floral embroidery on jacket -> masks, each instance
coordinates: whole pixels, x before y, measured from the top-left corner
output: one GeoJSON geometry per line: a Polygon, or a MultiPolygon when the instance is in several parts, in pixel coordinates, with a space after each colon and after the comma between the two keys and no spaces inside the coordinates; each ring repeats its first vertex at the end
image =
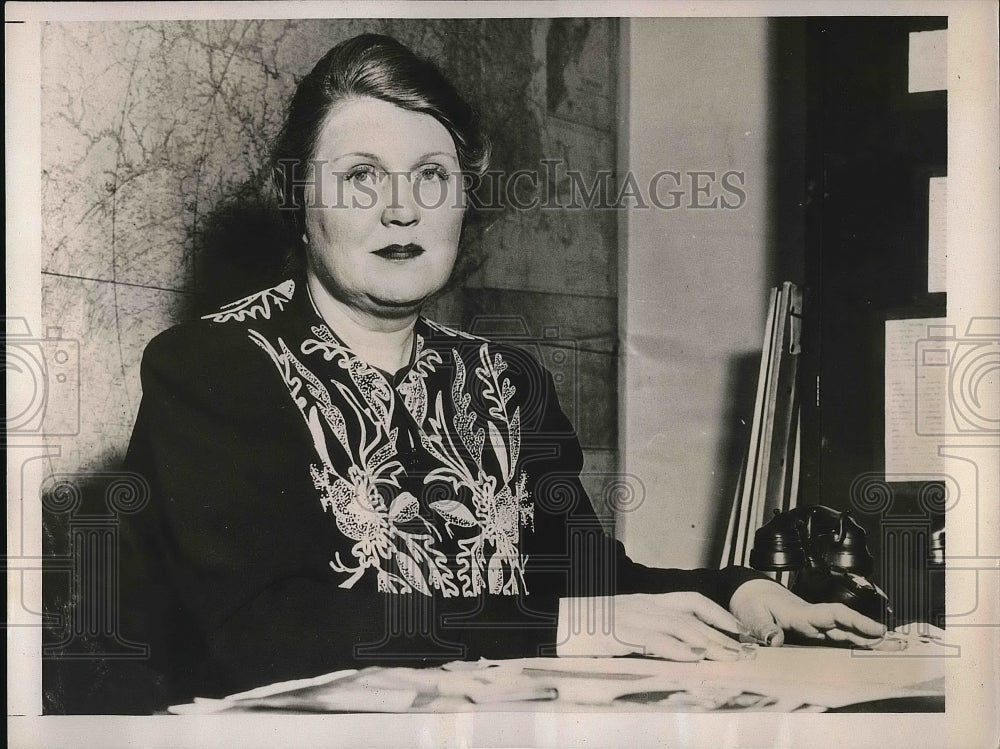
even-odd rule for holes
{"type": "Polygon", "coordinates": [[[403,396],[404,404],[416,423],[422,425],[426,417],[427,403],[427,391],[425,379],[428,374],[434,371],[436,366],[442,363],[441,355],[435,350],[424,348],[424,338],[417,333],[416,337],[414,363],[404,380],[397,387],[397,391],[403,396]]]}
{"type": "Polygon", "coordinates": [[[280,311],[292,298],[295,288],[295,282],[290,279],[272,288],[261,291],[231,303],[222,306],[218,312],[206,315],[201,318],[218,323],[227,322],[231,320],[242,321],[248,318],[257,319],[258,315],[265,320],[271,317],[272,306],[280,311]]]}
{"type": "Polygon", "coordinates": [[[434,416],[427,419],[428,429],[422,436],[423,446],[442,464],[425,479],[441,478],[450,482],[457,493],[462,486],[472,489],[475,517],[471,516],[464,505],[450,500],[431,502],[430,507],[444,518],[449,535],[451,524],[468,527],[476,524],[481,531],[473,537],[460,539],[457,560],[463,595],[476,596],[485,588],[491,593],[516,594],[524,587],[524,559],[518,551],[519,528],[533,522],[533,507],[526,491],[527,475],[523,470],[515,482],[513,474],[520,443],[520,416],[518,407],[508,418],[507,405],[516,390],[509,379],[500,377],[507,366],[499,353],[490,360],[488,343],[483,343],[479,350],[481,364],[475,370],[476,377],[484,383],[483,396],[495,404],[490,410],[490,416],[500,421],[509,436],[508,444],[493,421],[487,421],[491,451],[501,471],[500,479],[484,470],[483,453],[485,434],[481,428],[474,428],[476,415],[468,410],[471,396],[466,390],[466,371],[458,350],[452,350],[457,372],[450,392],[455,408],[454,431],[476,462],[477,471],[474,475],[463,460],[447,426],[440,391],[437,396],[434,416]],[[494,548],[487,562],[487,544],[494,548]]]}
{"type": "MultiPolygon", "coordinates": [[[[524,470],[515,475],[521,444],[519,407],[509,408],[516,391],[505,371],[507,362],[483,340],[471,379],[458,349],[450,350],[455,372],[441,371],[443,355],[417,334],[413,364],[395,390],[382,374],[354,355],[323,325],[314,325],[295,353],[279,335],[273,342],[258,330],[249,330],[250,338],[270,356],[309,430],[318,460],[309,469],[323,507],[332,514],[338,531],[353,542],[347,561],[337,551],[329,566],[345,576],[339,586],[350,589],[370,569],[375,572],[378,590],[386,592],[476,596],[483,592],[509,595],[527,591],[524,581],[525,558],[519,554],[520,528],[532,525],[533,511],[524,470]],[[399,404],[416,425],[416,439],[438,464],[422,478],[430,498],[422,515],[420,500],[400,485],[406,470],[400,461],[399,404]],[[474,387],[480,401],[489,405],[484,430],[470,406],[474,387]],[[445,536],[459,548],[451,564],[440,548],[445,536]],[[318,375],[331,369],[337,374],[318,375]],[[451,488],[441,497],[443,486],[451,488]]],[[[442,326],[428,326],[443,333],[442,326]]]]}

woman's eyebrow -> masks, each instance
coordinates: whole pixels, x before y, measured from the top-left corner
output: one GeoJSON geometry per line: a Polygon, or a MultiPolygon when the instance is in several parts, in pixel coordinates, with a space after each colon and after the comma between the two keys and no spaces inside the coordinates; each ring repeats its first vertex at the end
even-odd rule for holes
{"type": "Polygon", "coordinates": [[[435,157],[443,156],[457,163],[458,159],[454,154],[448,152],[438,151],[432,151],[434,152],[429,152],[422,155],[415,160],[415,164],[435,157]]]}
{"type": "Polygon", "coordinates": [[[377,163],[381,163],[381,159],[373,153],[360,151],[355,151],[347,153],[338,156],[333,159],[334,162],[338,162],[348,158],[360,157],[377,163]]]}
{"type": "MultiPolygon", "coordinates": [[[[360,158],[370,161],[377,165],[382,166],[383,164],[382,158],[373,153],[364,151],[352,151],[335,157],[331,163],[337,163],[347,159],[360,158]]],[[[432,151],[423,154],[413,160],[412,164],[415,166],[438,157],[444,157],[456,164],[459,163],[457,156],[451,153],[443,151],[432,151]]]]}

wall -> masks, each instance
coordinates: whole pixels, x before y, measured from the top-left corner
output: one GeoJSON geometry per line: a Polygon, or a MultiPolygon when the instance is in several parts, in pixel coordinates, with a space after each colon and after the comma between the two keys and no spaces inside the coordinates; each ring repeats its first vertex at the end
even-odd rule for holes
{"type": "MultiPolygon", "coordinates": [[[[538,173],[537,187],[530,201],[518,190],[519,200],[532,206],[511,211],[486,234],[487,259],[466,287],[464,310],[466,327],[490,331],[490,316],[524,318],[526,343],[541,353],[543,362],[553,373],[561,405],[576,427],[586,457],[582,480],[601,519],[610,527],[614,519],[613,497],[618,485],[618,371],[617,308],[618,214],[596,199],[588,202],[582,192],[615,178],[617,123],[618,32],[616,20],[566,18],[535,24],[533,58],[538,65],[535,88],[538,144],[534,159],[510,164],[512,170],[523,169],[538,173]]],[[[510,112],[504,119],[514,121],[516,113],[510,112]]]]}
{"type": "MultiPolygon", "coordinates": [[[[631,208],[622,233],[627,248],[622,271],[623,384],[622,419],[623,469],[645,488],[645,499],[620,517],[621,533],[632,556],[643,563],[676,566],[717,565],[717,553],[746,445],[762,337],[769,278],[769,232],[768,29],[766,19],[636,19],[628,23],[626,112],[621,161],[643,187],[661,170],[723,172],[734,170],[744,173],[746,200],[736,209],[724,209],[721,203],[740,204],[739,196],[706,177],[697,179],[711,191],[696,196],[683,176],[678,208],[631,208]],[[716,208],[696,207],[718,200],[716,208]]],[[[678,189],[672,181],[662,183],[662,204],[673,204],[667,190],[678,189]]]]}
{"type": "MultiPolygon", "coordinates": [[[[480,110],[494,144],[494,167],[509,174],[518,169],[538,170],[544,158],[555,158],[583,172],[614,169],[614,129],[616,21],[610,20],[385,20],[82,23],[46,24],[42,36],[42,321],[80,344],[80,434],[58,440],[60,454],[49,462],[53,473],[111,469],[123,455],[141,395],[137,370],[145,344],[159,331],[214,304],[260,287],[275,267],[277,234],[260,211],[255,192],[268,148],[296,82],[332,44],[362,31],[388,32],[435,60],[480,110]]],[[[488,217],[474,252],[481,265],[465,292],[452,292],[433,303],[428,314],[446,323],[473,323],[476,314],[513,315],[514,320],[478,322],[481,329],[514,325],[529,341],[540,336],[543,359],[563,372],[559,388],[587,446],[588,482],[600,506],[604,480],[616,470],[616,217],[605,211],[534,208],[504,211],[488,217]]],[[[532,189],[535,197],[564,189],[544,178],[532,189]]]]}

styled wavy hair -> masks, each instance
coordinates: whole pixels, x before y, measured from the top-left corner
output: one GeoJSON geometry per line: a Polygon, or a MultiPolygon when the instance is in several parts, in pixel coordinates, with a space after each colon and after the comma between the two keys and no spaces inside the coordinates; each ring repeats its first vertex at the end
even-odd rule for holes
{"type": "Polygon", "coordinates": [[[283,219],[300,246],[305,224],[305,204],[303,174],[290,166],[305,165],[315,157],[318,141],[330,110],[341,101],[354,97],[370,97],[391,103],[410,111],[431,115],[445,127],[453,138],[461,170],[475,178],[482,177],[488,166],[490,146],[481,130],[478,116],[433,62],[417,55],[397,40],[384,35],[362,34],[332,47],[299,84],[287,110],[285,121],[272,150],[270,168],[270,182],[282,209],[283,219]]]}

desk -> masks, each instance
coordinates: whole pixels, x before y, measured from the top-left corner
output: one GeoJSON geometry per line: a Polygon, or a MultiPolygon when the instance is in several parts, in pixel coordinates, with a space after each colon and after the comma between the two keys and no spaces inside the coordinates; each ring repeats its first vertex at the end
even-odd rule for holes
{"type": "Polygon", "coordinates": [[[193,714],[279,710],[297,712],[372,712],[409,713],[485,711],[687,712],[726,711],[821,712],[859,703],[906,698],[943,710],[944,680],[948,659],[958,652],[937,639],[909,636],[905,650],[890,652],[813,646],[770,648],[753,646],[753,658],[740,661],[681,663],[649,658],[536,658],[454,663],[437,668],[370,668],[337,672],[310,679],[271,685],[220,700],[201,699],[169,709],[174,714],[193,714]]]}

